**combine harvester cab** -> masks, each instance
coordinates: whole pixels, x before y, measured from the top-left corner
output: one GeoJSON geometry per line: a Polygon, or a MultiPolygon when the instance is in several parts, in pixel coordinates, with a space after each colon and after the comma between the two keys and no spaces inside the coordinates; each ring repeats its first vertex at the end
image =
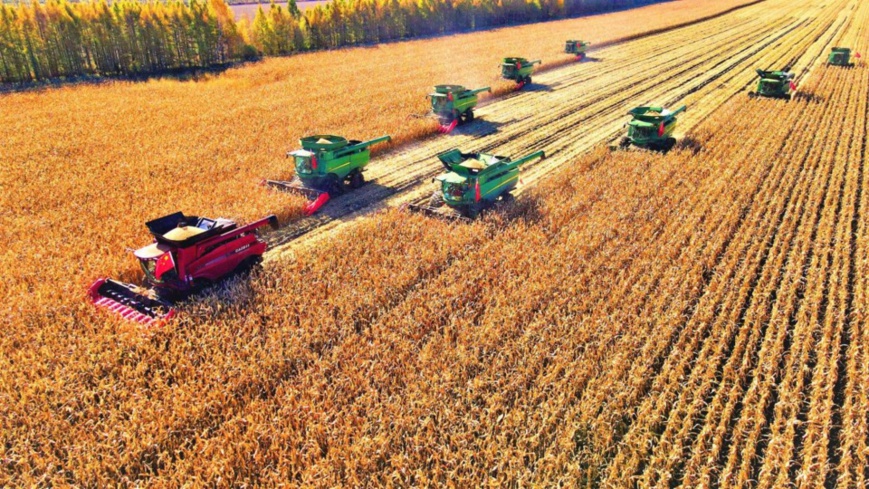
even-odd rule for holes
{"type": "Polygon", "coordinates": [[[469,221],[478,216],[481,210],[490,206],[500,199],[507,201],[512,200],[511,192],[519,181],[519,166],[531,160],[546,157],[543,151],[536,152],[514,161],[507,157],[481,153],[463,153],[455,148],[437,155],[447,172],[435,178],[439,186],[430,199],[428,205],[409,205],[411,211],[423,213],[430,216],[448,220],[469,221]],[[445,205],[454,211],[449,213],[443,212],[439,209],[445,205]]]}
{"type": "Polygon", "coordinates": [[[667,151],[675,145],[676,139],[672,136],[677,124],[677,115],[686,110],[684,105],[673,111],[660,107],[636,107],[627,113],[633,117],[626,125],[628,130],[627,136],[623,138],[619,145],[618,149],[626,149],[632,145],[640,148],[661,151],[667,151]]]}
{"type": "Polygon", "coordinates": [[[352,189],[357,189],[366,183],[362,171],[370,160],[370,146],[377,143],[390,141],[391,137],[387,135],[367,141],[348,140],[344,137],[333,135],[315,135],[302,138],[300,142],[302,149],[289,152],[286,157],[294,159],[296,177],[291,181],[266,180],[266,183],[279,189],[300,194],[310,199],[305,211],[307,215],[313,214],[329,200],[330,196],[336,196],[344,193],[347,184],[352,189]]]}
{"type": "Polygon", "coordinates": [[[471,90],[459,85],[436,85],[434,93],[428,94],[431,101],[432,111],[440,120],[440,132],[445,134],[451,132],[460,122],[468,123],[474,120],[474,109],[478,102],[478,94],[485,91],[491,92],[491,88],[487,87],[471,90]]]}
{"type": "Polygon", "coordinates": [[[519,89],[532,82],[531,76],[533,73],[535,64],[541,64],[542,60],[536,60],[530,61],[524,58],[518,57],[507,57],[502,59],[501,68],[502,78],[515,81],[518,85],[519,89]]]}
{"type": "MultiPolygon", "coordinates": [[[[828,59],[828,65],[850,67],[855,65],[850,61],[851,55],[851,48],[833,47],[828,59]]],[[[862,56],[858,53],[854,53],[854,57],[858,59],[862,56]]]]}
{"type": "Polygon", "coordinates": [[[565,53],[575,55],[577,61],[581,61],[586,55],[587,50],[591,43],[589,42],[578,40],[567,40],[565,44],[565,53]]]}
{"type": "Polygon", "coordinates": [[[258,264],[267,248],[266,243],[257,237],[255,230],[267,224],[277,229],[278,219],[273,215],[243,226],[238,226],[234,221],[220,218],[216,219],[185,215],[179,212],[145,223],[155,240],[152,244],[134,251],[134,255],[139,261],[145,276],[145,288],[105,278],[98,279],[89,289],[89,297],[95,305],[106,308],[128,319],[152,326],[175,315],[172,303],[210,284],[218,281],[235,272],[247,270],[258,264]]]}
{"type": "Polygon", "coordinates": [[[759,97],[790,99],[792,92],[796,91],[796,86],[794,82],[794,74],[786,71],[769,71],[757,69],[756,71],[759,77],[756,92],[750,92],[749,97],[759,97]]]}

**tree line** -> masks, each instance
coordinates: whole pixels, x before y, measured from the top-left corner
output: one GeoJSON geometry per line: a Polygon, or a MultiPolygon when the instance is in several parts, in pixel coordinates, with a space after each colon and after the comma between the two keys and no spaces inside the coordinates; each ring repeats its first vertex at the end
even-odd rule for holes
{"type": "Polygon", "coordinates": [[[294,0],[283,6],[273,4],[259,8],[253,20],[236,21],[225,0],[155,0],[144,2],[136,0],[86,0],[79,2],[48,0],[44,3],[34,0],[30,3],[0,4],[0,82],[27,82],[85,75],[129,76],[217,66],[262,55],[285,55],[297,52],[387,41],[569,17],[609,9],[651,3],[655,0],[336,0],[301,13],[294,0]]]}

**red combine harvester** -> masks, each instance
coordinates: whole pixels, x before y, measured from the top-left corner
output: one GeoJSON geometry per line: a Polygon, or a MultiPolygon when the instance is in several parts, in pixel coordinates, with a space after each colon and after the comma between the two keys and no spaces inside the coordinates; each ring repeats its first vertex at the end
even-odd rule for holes
{"type": "Polygon", "coordinates": [[[255,230],[267,224],[277,229],[277,218],[273,215],[240,227],[233,221],[221,218],[213,219],[188,216],[178,212],[145,223],[154,238],[155,242],[134,252],[145,274],[146,288],[109,279],[101,278],[90,287],[89,295],[94,304],[120,314],[125,318],[149,325],[171,318],[175,314],[173,302],[235,272],[249,269],[260,262],[268,245],[257,237],[255,230]]]}

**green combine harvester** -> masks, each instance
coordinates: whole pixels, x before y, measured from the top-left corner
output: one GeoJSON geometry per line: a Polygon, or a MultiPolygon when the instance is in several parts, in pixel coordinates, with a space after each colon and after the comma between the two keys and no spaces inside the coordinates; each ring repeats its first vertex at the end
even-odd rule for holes
{"type": "MultiPolygon", "coordinates": [[[[850,62],[851,52],[851,48],[833,47],[828,59],[828,65],[849,67],[855,65],[850,62]]],[[[854,57],[859,59],[861,57],[859,53],[855,53],[854,57]]]]}
{"type": "Polygon", "coordinates": [[[502,78],[515,81],[520,89],[532,81],[531,76],[533,73],[535,64],[541,64],[542,60],[536,60],[530,61],[524,58],[518,57],[507,57],[502,60],[501,67],[502,78]]]}
{"type": "Polygon", "coordinates": [[[672,136],[677,124],[677,115],[686,110],[684,105],[673,111],[660,107],[636,107],[627,113],[634,118],[626,124],[628,128],[627,136],[622,139],[616,149],[626,149],[632,146],[647,149],[662,151],[667,151],[675,145],[676,141],[672,136]]]}
{"type": "Polygon", "coordinates": [[[514,161],[507,157],[481,153],[463,153],[455,148],[437,155],[448,172],[435,178],[440,187],[432,195],[427,205],[410,205],[410,210],[443,219],[452,220],[469,221],[477,216],[482,209],[490,206],[500,199],[504,201],[513,200],[510,192],[517,185],[519,177],[519,166],[531,160],[545,157],[544,151],[538,151],[514,161]],[[445,205],[452,209],[451,213],[442,212],[440,208],[445,205]]]}
{"type": "Polygon", "coordinates": [[[487,87],[471,90],[459,85],[436,85],[434,93],[429,94],[433,113],[440,119],[440,133],[450,133],[461,121],[467,123],[474,120],[474,110],[478,102],[478,94],[485,91],[491,92],[491,88],[487,87]]]}
{"type": "Polygon", "coordinates": [[[294,159],[296,177],[291,181],[266,180],[267,184],[280,189],[304,195],[311,201],[306,208],[306,214],[312,214],[328,201],[330,197],[344,193],[347,184],[352,189],[357,189],[365,183],[363,170],[370,160],[370,145],[391,140],[388,135],[366,141],[348,140],[344,137],[333,135],[316,135],[301,138],[300,142],[302,149],[289,152],[286,157],[294,159]]]}
{"type": "Polygon", "coordinates": [[[791,93],[796,90],[796,86],[793,81],[794,79],[794,74],[786,71],[769,71],[758,69],[756,71],[759,77],[756,92],[750,92],[748,96],[753,97],[762,96],[762,97],[790,99],[791,93]]]}
{"type": "Polygon", "coordinates": [[[567,40],[565,46],[565,53],[575,55],[577,60],[580,61],[585,57],[587,49],[591,43],[579,40],[567,40]]]}

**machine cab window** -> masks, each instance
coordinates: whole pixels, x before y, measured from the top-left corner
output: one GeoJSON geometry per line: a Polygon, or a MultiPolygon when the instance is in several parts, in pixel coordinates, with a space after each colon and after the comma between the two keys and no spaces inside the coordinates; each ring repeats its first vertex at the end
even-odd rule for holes
{"type": "Polygon", "coordinates": [[[312,171],[311,163],[310,161],[310,157],[301,155],[295,155],[295,164],[297,168],[306,172],[312,171]]]}
{"type": "Polygon", "coordinates": [[[289,154],[293,159],[296,172],[302,174],[308,174],[313,173],[316,169],[315,157],[314,153],[304,150],[298,150],[289,154]]]}
{"type": "Polygon", "coordinates": [[[445,194],[452,197],[457,198],[461,198],[464,194],[469,188],[468,181],[460,182],[453,182],[445,181],[443,188],[445,194]]]}
{"type": "Polygon", "coordinates": [[[433,96],[432,99],[432,104],[434,112],[438,112],[445,109],[448,104],[447,98],[442,96],[433,96]]]}

